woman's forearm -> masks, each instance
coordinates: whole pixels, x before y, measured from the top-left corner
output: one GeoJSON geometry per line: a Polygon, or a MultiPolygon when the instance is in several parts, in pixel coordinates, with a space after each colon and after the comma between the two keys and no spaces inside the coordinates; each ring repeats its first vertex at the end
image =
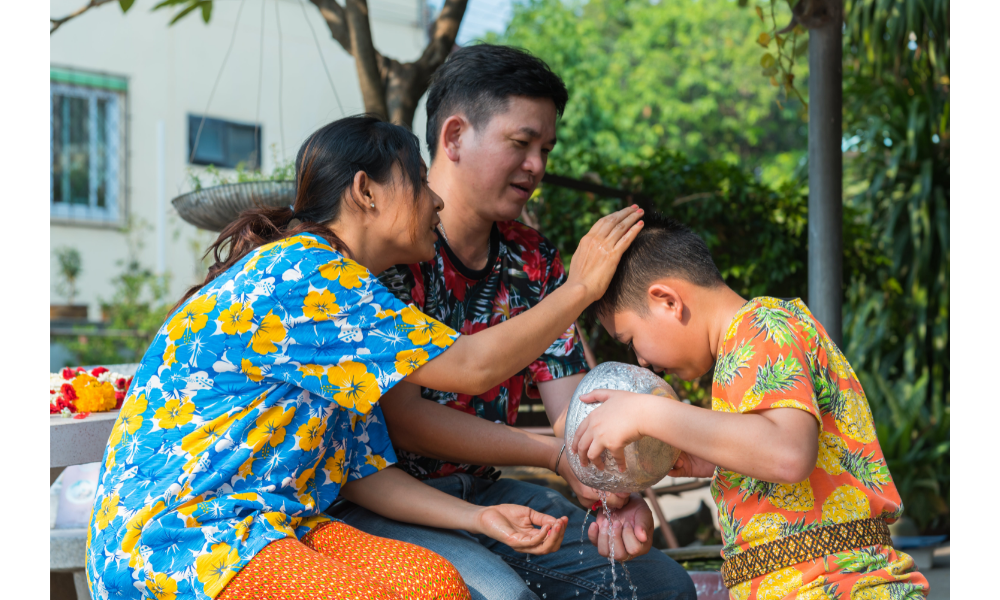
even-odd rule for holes
{"type": "Polygon", "coordinates": [[[420,388],[404,381],[399,383],[383,395],[380,402],[394,447],[428,457],[458,463],[497,466],[532,466],[553,469],[562,443],[561,439],[537,435],[483,419],[420,397],[420,388]]]}
{"type": "Polygon", "coordinates": [[[646,416],[640,423],[639,433],[663,440],[688,453],[731,471],[766,481],[780,483],[797,483],[807,478],[815,466],[818,452],[818,425],[814,416],[802,410],[793,408],[772,409],[759,413],[740,414],[716,412],[678,402],[669,402],[649,395],[646,416]]]}
{"type": "Polygon", "coordinates": [[[591,299],[584,285],[566,284],[550,294],[536,306],[502,323],[471,335],[462,336],[447,350],[406,377],[406,381],[437,390],[476,395],[481,394],[516,374],[542,355],[555,340],[564,333],[590,303],[591,299]]]}
{"type": "Polygon", "coordinates": [[[341,494],[344,498],[381,516],[402,522],[447,529],[461,529],[474,534],[482,533],[477,517],[482,508],[449,495],[423,483],[397,468],[389,467],[376,473],[351,482],[342,487],[341,494]]]}

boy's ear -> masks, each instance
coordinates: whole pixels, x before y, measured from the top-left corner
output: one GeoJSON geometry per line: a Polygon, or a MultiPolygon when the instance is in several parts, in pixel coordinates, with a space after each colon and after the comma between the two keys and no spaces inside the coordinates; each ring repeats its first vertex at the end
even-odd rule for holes
{"type": "Polygon", "coordinates": [[[683,318],[684,305],[680,295],[673,286],[663,283],[652,283],[647,290],[647,299],[652,309],[660,309],[676,318],[679,322],[683,322],[683,318]]]}
{"type": "Polygon", "coordinates": [[[462,134],[466,132],[470,127],[468,121],[461,115],[455,115],[448,117],[443,124],[441,130],[441,137],[439,147],[451,162],[458,162],[460,154],[462,134]]]}

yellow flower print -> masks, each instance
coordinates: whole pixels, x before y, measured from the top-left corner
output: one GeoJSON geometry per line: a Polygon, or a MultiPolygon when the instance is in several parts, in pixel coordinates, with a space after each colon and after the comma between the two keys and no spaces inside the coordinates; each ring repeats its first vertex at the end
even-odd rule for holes
{"type": "Polygon", "coordinates": [[[346,474],[344,471],[345,453],[345,449],[339,449],[334,453],[333,457],[327,459],[324,468],[328,473],[328,483],[332,483],[343,484],[346,474]]]}
{"type": "Polygon", "coordinates": [[[107,457],[105,461],[105,469],[108,470],[112,468],[116,465],[116,450],[112,447],[108,447],[107,457]]]}
{"type": "Polygon", "coordinates": [[[131,554],[144,528],[150,519],[164,510],[165,506],[164,501],[158,501],[153,505],[147,506],[135,513],[126,526],[126,532],[122,540],[121,548],[124,553],[131,554]]]}
{"type": "Polygon", "coordinates": [[[306,451],[310,451],[317,447],[321,442],[325,433],[327,424],[325,420],[317,417],[309,419],[309,421],[298,428],[297,433],[299,440],[298,444],[301,449],[306,451]]]}
{"type": "Polygon", "coordinates": [[[391,309],[384,309],[376,312],[376,317],[379,319],[392,318],[396,316],[401,313],[391,309]]]}
{"type": "Polygon", "coordinates": [[[100,531],[107,527],[109,523],[113,521],[117,515],[120,500],[118,494],[114,494],[103,499],[101,505],[97,510],[95,517],[98,531],[100,531]]]}
{"type": "Polygon", "coordinates": [[[381,455],[373,454],[369,454],[365,456],[365,460],[366,464],[374,467],[378,470],[381,470],[387,467],[387,462],[381,455]]]}
{"type": "Polygon", "coordinates": [[[253,312],[252,307],[246,306],[242,303],[232,303],[231,306],[220,314],[219,319],[222,323],[221,328],[223,332],[229,335],[240,335],[245,333],[250,330],[252,324],[253,312]]]}
{"type": "Polygon", "coordinates": [[[286,534],[290,536],[294,536],[294,520],[289,518],[287,515],[279,512],[270,512],[268,513],[263,513],[262,516],[266,522],[270,523],[275,530],[286,534]]]}
{"type": "Polygon", "coordinates": [[[337,280],[344,288],[349,289],[360,287],[362,278],[367,278],[369,274],[368,270],[363,266],[349,259],[342,258],[330,262],[319,267],[319,272],[325,279],[332,280],[337,280]]]}
{"type": "Polygon", "coordinates": [[[352,409],[364,414],[368,413],[381,396],[381,390],[374,375],[368,372],[367,367],[363,364],[351,361],[347,361],[328,370],[327,375],[328,380],[334,391],[333,398],[339,405],[345,408],[352,409]]]}
{"type": "Polygon", "coordinates": [[[260,496],[254,492],[248,492],[244,493],[240,493],[232,494],[231,498],[235,500],[241,500],[253,502],[261,502],[260,496]]]}
{"type": "MultiPolygon", "coordinates": [[[[199,519],[192,514],[197,510],[198,506],[204,499],[203,494],[186,501],[177,508],[175,511],[184,517],[186,527],[200,527],[199,519]]],[[[184,497],[184,491],[190,492],[190,487],[186,485],[184,490],[178,494],[178,498],[184,497]]]]}
{"type": "Polygon", "coordinates": [[[244,358],[241,362],[241,370],[252,382],[260,382],[263,378],[261,367],[253,365],[249,360],[244,358]]]}
{"type": "Polygon", "coordinates": [[[137,396],[131,396],[125,399],[109,441],[111,446],[115,446],[118,444],[125,433],[132,435],[141,428],[143,421],[142,413],[146,411],[148,405],[144,393],[137,396]]]}
{"type": "Polygon", "coordinates": [[[216,297],[213,295],[196,297],[174,315],[168,323],[167,328],[169,339],[174,342],[179,339],[189,330],[193,333],[201,330],[207,323],[208,319],[207,314],[215,309],[216,297]]]}
{"type": "Polygon", "coordinates": [[[296,485],[299,501],[309,510],[315,505],[315,501],[311,492],[315,489],[315,466],[304,470],[302,474],[296,479],[296,485]]]}
{"type": "Polygon", "coordinates": [[[164,406],[156,410],[153,417],[158,420],[158,426],[163,429],[170,429],[184,425],[191,421],[195,406],[193,402],[187,401],[182,402],[178,400],[174,399],[166,402],[164,406]]]}
{"type": "Polygon", "coordinates": [[[318,241],[311,237],[302,235],[304,236],[297,236],[289,238],[286,238],[286,241],[301,243],[302,247],[306,249],[315,248],[332,251],[334,249],[327,244],[318,241]]]}
{"type": "Polygon", "coordinates": [[[279,317],[270,311],[264,318],[253,335],[250,346],[255,353],[262,354],[272,353],[277,351],[276,342],[280,342],[285,339],[287,332],[279,317]]]}
{"type": "Polygon", "coordinates": [[[199,426],[196,430],[184,436],[181,441],[182,450],[192,455],[197,455],[216,443],[221,436],[224,435],[233,422],[234,418],[227,414],[223,414],[216,418],[199,426]]]}
{"type": "Polygon", "coordinates": [[[234,527],[234,536],[238,539],[245,542],[249,533],[249,530],[254,520],[254,515],[250,515],[245,518],[234,527]]]}
{"type": "Polygon", "coordinates": [[[284,441],[285,435],[285,426],[289,424],[295,413],[295,407],[284,410],[279,406],[274,406],[263,413],[256,420],[256,427],[248,435],[247,443],[256,450],[263,446],[264,442],[269,443],[271,447],[275,447],[284,441]]]}
{"type": "Polygon", "coordinates": [[[336,301],[336,295],[326,290],[309,292],[305,298],[303,308],[303,315],[315,321],[326,321],[334,318],[340,313],[340,308],[336,301]]]}
{"type": "Polygon", "coordinates": [[[157,600],[175,600],[176,596],[177,586],[176,582],[164,573],[147,573],[146,584],[147,591],[157,600]]]}
{"type": "Polygon", "coordinates": [[[205,593],[212,598],[217,596],[236,573],[236,566],[239,562],[240,558],[236,550],[232,548],[226,543],[212,545],[211,553],[202,555],[197,558],[195,566],[198,580],[203,584],[205,593]]]}
{"type": "Polygon", "coordinates": [[[309,517],[303,518],[299,521],[298,527],[299,531],[312,529],[320,525],[331,521],[331,519],[321,513],[321,514],[309,517]]]}
{"type": "Polygon", "coordinates": [[[162,358],[164,365],[171,366],[177,362],[176,357],[176,346],[172,343],[168,342],[162,358]]]}
{"type": "Polygon", "coordinates": [[[415,349],[403,350],[396,354],[396,362],[395,364],[397,372],[405,376],[409,375],[428,361],[429,357],[428,353],[421,348],[413,348],[415,349]]]}
{"type": "Polygon", "coordinates": [[[317,377],[321,377],[323,373],[324,369],[322,366],[313,364],[305,364],[300,366],[298,370],[302,373],[304,377],[313,376],[317,377]]]}
{"type": "Polygon", "coordinates": [[[448,328],[441,323],[427,316],[412,306],[409,306],[401,312],[403,322],[407,325],[404,329],[408,331],[407,337],[416,345],[422,346],[432,343],[436,346],[444,348],[448,346],[452,341],[448,333],[448,328]]]}

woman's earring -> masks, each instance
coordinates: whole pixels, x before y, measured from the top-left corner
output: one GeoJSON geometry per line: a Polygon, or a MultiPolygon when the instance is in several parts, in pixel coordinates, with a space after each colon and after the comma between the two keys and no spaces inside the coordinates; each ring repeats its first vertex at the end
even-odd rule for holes
{"type": "Polygon", "coordinates": [[[370,202],[370,207],[373,208],[375,208],[375,204],[372,202],[371,204],[370,202]]]}

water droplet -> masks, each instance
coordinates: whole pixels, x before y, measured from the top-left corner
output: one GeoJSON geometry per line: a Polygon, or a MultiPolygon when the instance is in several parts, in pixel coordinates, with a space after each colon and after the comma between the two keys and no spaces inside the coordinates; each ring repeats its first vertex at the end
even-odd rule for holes
{"type": "Polygon", "coordinates": [[[528,585],[530,588],[530,581],[526,579],[525,581],[526,585],[528,585]]]}
{"type": "Polygon", "coordinates": [[[579,554],[582,555],[583,555],[584,551],[581,549],[580,551],[579,549],[579,554]]]}
{"type": "Polygon", "coordinates": [[[540,583],[537,583],[536,586],[536,588],[540,589],[541,585],[540,587],[540,583]]]}
{"type": "Polygon", "coordinates": [[[547,598],[547,594],[545,593],[543,593],[542,596],[543,599],[546,599],[547,598]]]}
{"type": "Polygon", "coordinates": [[[578,596],[580,595],[580,592],[581,591],[577,590],[575,595],[578,596]]]}

